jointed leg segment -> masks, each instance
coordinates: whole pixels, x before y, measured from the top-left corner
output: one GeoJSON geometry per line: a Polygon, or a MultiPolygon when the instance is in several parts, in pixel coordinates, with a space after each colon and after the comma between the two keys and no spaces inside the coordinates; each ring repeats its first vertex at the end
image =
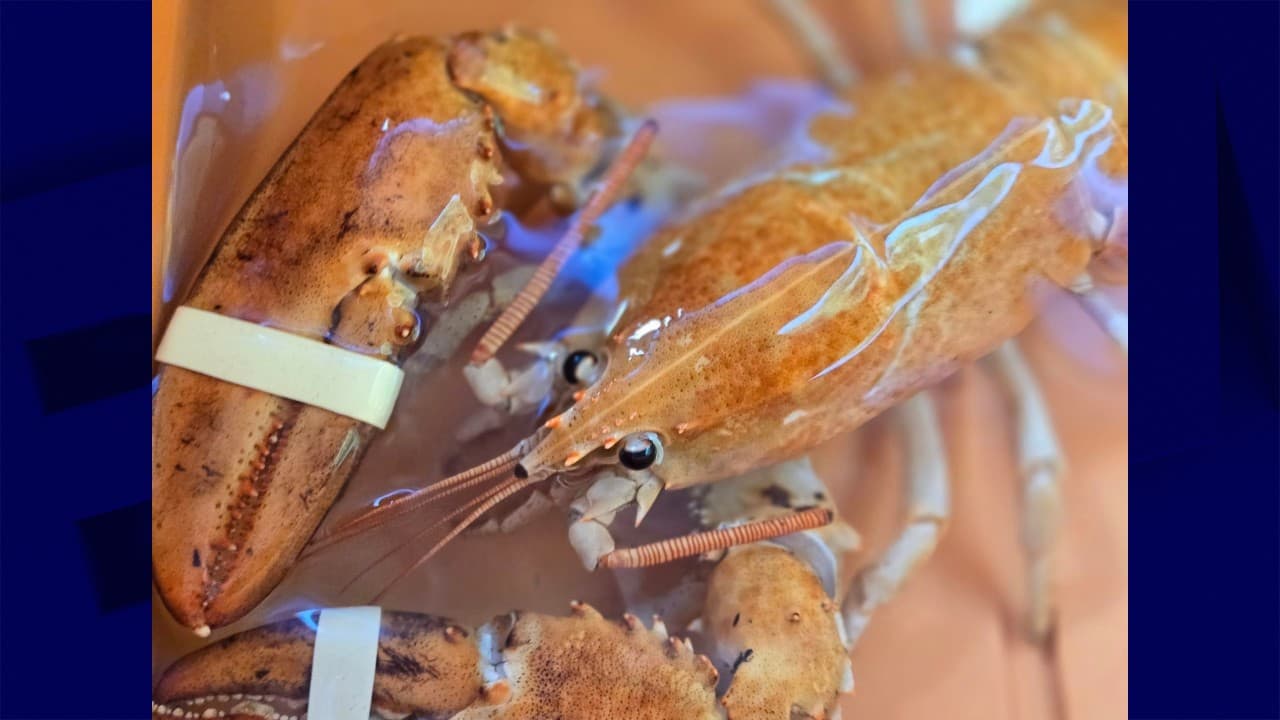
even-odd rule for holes
{"type": "Polygon", "coordinates": [[[1128,348],[1128,314],[1115,307],[1111,302],[1094,284],[1092,278],[1086,273],[1075,280],[1069,289],[1079,300],[1083,308],[1093,319],[1117,344],[1127,357],[1128,348]]]}
{"type": "Polygon", "coordinates": [[[1030,607],[1029,627],[1035,637],[1043,640],[1052,626],[1052,551],[1060,524],[1061,504],[1060,478],[1063,470],[1062,456],[1047,408],[1033,374],[1014,341],[1010,340],[1003,344],[991,357],[992,366],[1013,399],[1017,429],[1019,470],[1024,482],[1024,507],[1022,540],[1027,552],[1030,607]]]}
{"type": "Polygon", "coordinates": [[[909,511],[907,525],[896,540],[876,563],[860,572],[853,582],[843,602],[842,613],[851,648],[864,631],[874,610],[892,598],[912,571],[932,554],[950,514],[949,479],[944,445],[933,402],[926,393],[920,393],[898,408],[906,439],[909,511]]]}
{"type": "Polygon", "coordinates": [[[857,72],[852,65],[842,54],[824,21],[814,13],[807,0],[769,0],[769,4],[786,26],[806,49],[817,66],[825,84],[833,90],[842,91],[852,86],[857,79],[857,72]]]}

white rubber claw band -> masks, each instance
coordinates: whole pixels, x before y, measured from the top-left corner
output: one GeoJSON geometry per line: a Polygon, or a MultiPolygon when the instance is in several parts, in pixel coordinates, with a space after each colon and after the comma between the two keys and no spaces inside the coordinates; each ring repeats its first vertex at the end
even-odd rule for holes
{"type": "Polygon", "coordinates": [[[353,607],[349,608],[328,608],[321,610],[316,632],[307,713],[308,720],[367,720],[370,716],[380,630],[381,609],[377,607],[353,607]]]}
{"type": "Polygon", "coordinates": [[[156,360],[222,380],[321,408],[382,428],[387,425],[403,380],[404,372],[391,363],[287,332],[211,312],[185,306],[177,308],[157,352],[156,360]]]}

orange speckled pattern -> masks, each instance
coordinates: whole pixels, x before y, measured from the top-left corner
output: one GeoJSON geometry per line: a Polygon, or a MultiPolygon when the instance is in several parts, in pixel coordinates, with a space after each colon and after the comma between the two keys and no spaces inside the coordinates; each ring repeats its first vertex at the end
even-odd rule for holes
{"type": "Polygon", "coordinates": [[[687,648],[682,641],[655,633],[631,617],[625,624],[608,620],[588,605],[577,604],[571,617],[563,618],[530,613],[513,613],[509,620],[495,622],[495,643],[501,654],[502,669],[510,689],[489,706],[472,707],[454,716],[452,720],[540,720],[548,717],[569,720],[709,720],[722,717],[715,694],[716,676],[710,664],[687,648]]]}
{"type": "Polygon", "coordinates": [[[1103,96],[1120,86],[1124,57],[1100,66],[1101,49],[1067,25],[1062,16],[1047,12],[995,33],[965,61],[930,61],[859,84],[845,99],[849,110],[816,118],[809,134],[830,153],[823,163],[795,165],[728,191],[708,210],[659,233],[620,271],[621,299],[628,304],[610,344],[607,372],[524,462],[534,473],[564,467],[566,459],[587,458],[605,442],[635,432],[656,431],[663,441],[664,459],[652,469],[668,488],[710,482],[794,456],[852,428],[985,354],[1026,327],[1033,315],[1033,301],[1045,285],[1068,286],[1102,247],[1105,234],[1089,223],[1112,221],[1123,208],[1096,186],[1127,184],[1127,139],[1115,116],[1127,114],[1127,94],[1115,97],[1121,109],[1064,94],[1090,83],[1103,96]],[[1064,85],[1042,85],[1022,67],[1081,53],[1089,59],[1064,85]]]}
{"type": "Polygon", "coordinates": [[[822,718],[835,711],[839,693],[852,689],[844,686],[852,673],[835,602],[830,599],[807,563],[778,546],[760,543],[731,550],[711,574],[702,620],[709,636],[715,643],[706,651],[723,673],[733,670],[732,683],[722,699],[730,720],[765,718],[822,718]]]}

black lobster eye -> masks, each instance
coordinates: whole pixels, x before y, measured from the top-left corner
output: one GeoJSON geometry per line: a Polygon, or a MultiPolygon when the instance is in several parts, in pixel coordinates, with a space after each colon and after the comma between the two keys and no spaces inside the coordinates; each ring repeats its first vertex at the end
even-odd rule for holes
{"type": "Polygon", "coordinates": [[[634,470],[642,470],[651,466],[657,458],[658,449],[655,441],[648,436],[637,436],[626,439],[619,452],[619,461],[624,467],[634,470]]]}
{"type": "Polygon", "coordinates": [[[575,385],[593,381],[598,364],[598,358],[592,353],[585,350],[577,350],[567,356],[563,366],[563,375],[568,382],[575,385]]]}

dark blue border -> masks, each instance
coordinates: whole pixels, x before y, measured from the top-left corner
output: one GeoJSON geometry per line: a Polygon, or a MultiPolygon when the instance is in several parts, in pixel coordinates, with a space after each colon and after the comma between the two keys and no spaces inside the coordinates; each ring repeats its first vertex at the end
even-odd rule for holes
{"type": "Polygon", "coordinates": [[[150,667],[149,476],[150,268],[150,4],[143,2],[12,2],[0,2],[0,256],[0,439],[0,718],[141,718],[149,715],[150,667]]]}
{"type": "MultiPolygon", "coordinates": [[[[140,2],[47,3],[0,1],[0,127],[3,131],[0,182],[0,399],[0,717],[144,717],[150,687],[147,527],[149,460],[149,334],[140,318],[148,312],[149,6],[140,2]]],[[[1280,718],[1278,537],[1277,242],[1277,158],[1280,9],[1274,2],[1134,2],[1131,15],[1133,230],[1131,405],[1131,716],[1138,718],[1280,718]]]]}
{"type": "Polygon", "coordinates": [[[1273,2],[1131,2],[1131,274],[1130,475],[1130,715],[1135,718],[1279,718],[1280,597],[1277,512],[1280,507],[1277,338],[1277,203],[1278,117],[1280,6],[1273,2]]]}

